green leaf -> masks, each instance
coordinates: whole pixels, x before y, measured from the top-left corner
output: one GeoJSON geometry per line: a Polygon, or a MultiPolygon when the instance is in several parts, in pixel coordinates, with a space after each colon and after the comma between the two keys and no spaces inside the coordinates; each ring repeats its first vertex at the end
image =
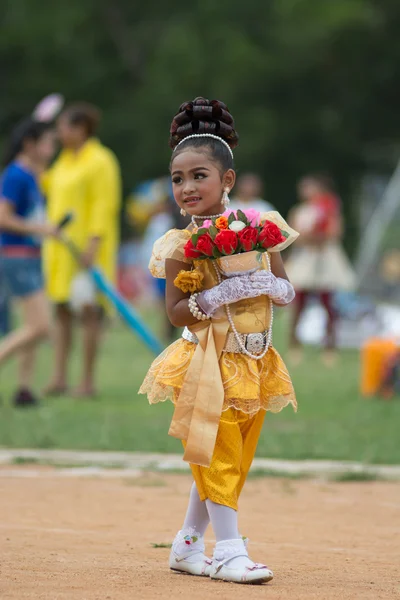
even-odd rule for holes
{"type": "Polygon", "coordinates": [[[245,214],[239,209],[237,212],[237,220],[241,221],[242,222],[248,226],[249,224],[249,222],[245,214]]]}
{"type": "Polygon", "coordinates": [[[289,239],[290,234],[287,232],[283,230],[281,230],[282,235],[287,239],[288,237],[289,239]]]}
{"type": "Polygon", "coordinates": [[[235,221],[236,219],[235,215],[233,212],[229,215],[228,220],[228,224],[231,225],[231,223],[235,221]]]}
{"type": "Polygon", "coordinates": [[[214,240],[216,236],[219,232],[219,231],[216,227],[212,226],[211,226],[208,231],[212,239],[213,240],[214,240]]]}
{"type": "Polygon", "coordinates": [[[221,257],[221,253],[216,246],[213,249],[213,254],[214,258],[219,258],[221,257]]]}
{"type": "Polygon", "coordinates": [[[197,245],[199,237],[199,234],[197,233],[195,234],[193,234],[191,238],[192,243],[195,247],[197,245]]]}
{"type": "Polygon", "coordinates": [[[206,228],[201,228],[197,231],[197,235],[200,236],[207,234],[210,231],[206,228]]]}

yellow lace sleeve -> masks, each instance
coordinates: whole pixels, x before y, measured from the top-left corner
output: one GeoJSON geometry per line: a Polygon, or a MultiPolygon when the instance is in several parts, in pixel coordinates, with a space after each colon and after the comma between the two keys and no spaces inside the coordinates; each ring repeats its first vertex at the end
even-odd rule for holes
{"type": "Polygon", "coordinates": [[[288,238],[280,244],[270,249],[269,252],[280,252],[288,247],[299,237],[299,233],[290,227],[280,214],[276,211],[271,211],[260,214],[261,224],[268,220],[274,223],[282,230],[289,234],[288,238]]]}
{"type": "Polygon", "coordinates": [[[188,230],[184,230],[172,229],[156,241],[154,245],[151,259],[149,265],[149,269],[153,277],[162,279],[166,277],[165,270],[165,260],[169,258],[186,263],[190,264],[191,260],[185,257],[184,251],[184,247],[186,243],[192,235],[188,230]]]}

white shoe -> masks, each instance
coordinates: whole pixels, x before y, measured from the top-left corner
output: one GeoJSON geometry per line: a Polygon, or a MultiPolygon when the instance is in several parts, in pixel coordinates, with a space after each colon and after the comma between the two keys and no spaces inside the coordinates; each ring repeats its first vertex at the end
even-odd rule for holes
{"type": "Polygon", "coordinates": [[[273,579],[273,572],[265,565],[253,562],[249,559],[245,543],[243,539],[236,539],[218,542],[215,547],[211,571],[210,575],[211,579],[220,580],[244,584],[260,584],[265,583],[273,579]]]}
{"type": "Polygon", "coordinates": [[[205,547],[203,538],[192,529],[182,530],[177,534],[172,545],[169,561],[169,565],[171,570],[182,572],[191,575],[209,577],[212,565],[212,560],[207,557],[204,553],[205,547]]]}

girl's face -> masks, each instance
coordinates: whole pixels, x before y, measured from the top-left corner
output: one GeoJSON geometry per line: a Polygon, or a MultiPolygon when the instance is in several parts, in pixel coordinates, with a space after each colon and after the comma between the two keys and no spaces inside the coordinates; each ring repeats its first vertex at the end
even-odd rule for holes
{"type": "Polygon", "coordinates": [[[306,202],[312,202],[316,197],[320,195],[322,191],[319,183],[311,178],[306,178],[301,180],[298,187],[298,191],[300,199],[306,202]]]}
{"type": "Polygon", "coordinates": [[[32,160],[36,165],[46,166],[50,163],[56,151],[56,138],[54,130],[47,130],[36,140],[30,139],[24,140],[22,152],[32,160]]]}
{"type": "Polygon", "coordinates": [[[36,153],[37,161],[44,165],[49,164],[53,158],[56,151],[56,135],[54,130],[48,130],[42,135],[36,143],[36,147],[35,149],[36,153]]]}
{"type": "Polygon", "coordinates": [[[225,172],[222,176],[215,164],[205,152],[188,149],[173,159],[171,166],[171,174],[174,197],[179,207],[184,210],[190,215],[197,215],[201,216],[218,214],[224,211],[224,207],[221,202],[223,194],[225,188],[232,189],[235,181],[235,172],[231,169],[225,172]]]}

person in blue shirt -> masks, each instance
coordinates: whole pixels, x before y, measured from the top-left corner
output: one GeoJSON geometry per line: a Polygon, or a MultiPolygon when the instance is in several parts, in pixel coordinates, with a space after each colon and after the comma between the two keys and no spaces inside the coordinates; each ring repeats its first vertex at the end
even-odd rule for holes
{"type": "Polygon", "coordinates": [[[52,158],[55,150],[55,141],[54,132],[48,124],[35,121],[29,118],[18,125],[12,134],[4,161],[5,168],[0,178],[0,270],[2,274],[2,285],[7,286],[8,293],[19,302],[22,316],[22,325],[19,329],[8,334],[0,341],[0,371],[5,361],[14,354],[19,354],[20,361],[17,390],[14,399],[15,406],[29,406],[37,404],[37,399],[32,391],[32,379],[34,371],[34,360],[37,344],[48,335],[50,328],[50,309],[45,293],[41,265],[41,238],[48,236],[59,236],[57,227],[46,222],[44,199],[40,191],[38,179],[41,172],[52,158]]]}
{"type": "Polygon", "coordinates": [[[0,268],[0,337],[6,335],[10,330],[10,301],[9,294],[0,268]]]}

